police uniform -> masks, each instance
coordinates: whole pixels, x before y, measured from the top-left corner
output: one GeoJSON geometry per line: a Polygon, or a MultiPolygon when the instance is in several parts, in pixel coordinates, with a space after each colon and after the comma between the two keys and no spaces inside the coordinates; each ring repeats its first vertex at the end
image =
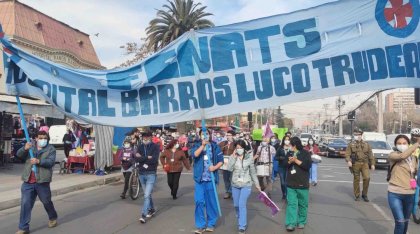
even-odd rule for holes
{"type": "Polygon", "coordinates": [[[353,141],[348,144],[345,157],[347,162],[352,162],[351,155],[354,154],[355,156],[355,161],[353,158],[353,164],[351,169],[353,172],[354,179],[353,184],[355,197],[358,198],[360,197],[360,185],[359,187],[360,179],[360,173],[362,173],[363,181],[363,187],[362,196],[367,197],[368,190],[370,179],[369,164],[375,166],[375,159],[372,152],[371,146],[367,143],[361,140],[359,141],[353,141]]]}

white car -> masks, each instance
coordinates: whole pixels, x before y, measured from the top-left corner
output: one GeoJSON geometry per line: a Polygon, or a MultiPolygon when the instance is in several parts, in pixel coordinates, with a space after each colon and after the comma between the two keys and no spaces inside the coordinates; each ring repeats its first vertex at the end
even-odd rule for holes
{"type": "Polygon", "coordinates": [[[313,135],[309,133],[301,133],[300,138],[303,146],[306,146],[308,144],[308,140],[311,138],[314,139],[313,135]]]}
{"type": "Polygon", "coordinates": [[[367,140],[366,142],[371,146],[373,154],[375,158],[377,168],[378,167],[385,167],[389,166],[389,161],[388,157],[391,152],[393,152],[392,148],[388,142],[381,140],[367,140]]]}

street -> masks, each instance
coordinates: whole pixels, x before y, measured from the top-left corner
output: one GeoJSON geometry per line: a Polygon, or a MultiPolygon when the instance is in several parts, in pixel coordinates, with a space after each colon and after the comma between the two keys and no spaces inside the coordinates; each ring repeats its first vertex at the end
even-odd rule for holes
{"type": "MultiPolygon", "coordinates": [[[[138,222],[140,207],[144,201],[140,198],[134,202],[130,199],[121,200],[119,196],[123,186],[122,182],[75,192],[53,199],[59,215],[59,225],[53,229],[47,229],[47,216],[41,204],[36,204],[32,214],[31,233],[140,233],[144,234],[155,233],[169,234],[180,233],[192,233],[194,229],[194,196],[192,174],[185,171],[181,178],[178,200],[172,200],[169,189],[166,183],[166,175],[159,173],[158,180],[153,196],[158,212],[155,217],[143,225],[138,222]]],[[[371,203],[353,201],[351,175],[343,160],[337,159],[325,158],[319,168],[319,185],[310,189],[310,199],[308,215],[308,223],[304,229],[294,233],[327,234],[335,234],[392,233],[394,222],[387,203],[387,195],[386,170],[375,171],[372,175],[369,196],[371,203]]],[[[248,228],[247,233],[254,234],[263,232],[268,234],[281,233],[287,233],[284,226],[285,212],[285,203],[281,201],[280,181],[276,180],[272,195],[275,202],[280,206],[281,212],[273,218],[266,207],[256,199],[257,194],[255,190],[249,199],[248,208],[248,228]]],[[[223,182],[219,186],[219,196],[223,214],[218,223],[215,233],[237,233],[235,216],[232,200],[222,200],[223,182]]],[[[17,229],[19,214],[19,207],[0,212],[0,229],[3,234],[14,233],[17,229]]],[[[418,233],[419,227],[410,220],[409,233],[418,233]]]]}

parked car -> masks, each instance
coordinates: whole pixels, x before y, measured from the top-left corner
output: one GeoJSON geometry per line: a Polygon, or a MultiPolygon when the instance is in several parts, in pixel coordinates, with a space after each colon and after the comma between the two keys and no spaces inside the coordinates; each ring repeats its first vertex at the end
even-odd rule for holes
{"type": "Polygon", "coordinates": [[[327,139],[325,138],[319,145],[320,150],[321,152],[320,154],[327,157],[335,157],[344,158],[348,143],[347,142],[344,138],[331,138],[327,139]]]}
{"type": "Polygon", "coordinates": [[[377,141],[365,141],[372,147],[372,151],[375,158],[376,163],[376,167],[388,167],[389,163],[388,157],[391,152],[393,151],[392,148],[388,142],[379,140],[377,141]]]}
{"type": "Polygon", "coordinates": [[[66,125],[52,125],[49,130],[49,133],[50,139],[49,143],[57,148],[58,147],[62,147],[63,145],[63,138],[66,133],[67,129],[66,125]]]}

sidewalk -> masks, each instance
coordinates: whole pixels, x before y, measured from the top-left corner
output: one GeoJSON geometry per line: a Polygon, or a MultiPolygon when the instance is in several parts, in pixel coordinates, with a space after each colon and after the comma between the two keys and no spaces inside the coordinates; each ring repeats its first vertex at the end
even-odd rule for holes
{"type": "MultiPolygon", "coordinates": [[[[99,176],[88,174],[69,174],[59,175],[59,165],[57,164],[54,168],[53,178],[51,184],[52,197],[56,196],[91,187],[108,184],[122,179],[122,173],[118,170],[113,171],[113,173],[105,176],[99,176]]],[[[23,170],[23,164],[13,164],[13,168],[9,169],[0,169],[0,211],[18,206],[20,205],[21,194],[20,189],[22,183],[21,178],[21,174],[23,170]]]]}

